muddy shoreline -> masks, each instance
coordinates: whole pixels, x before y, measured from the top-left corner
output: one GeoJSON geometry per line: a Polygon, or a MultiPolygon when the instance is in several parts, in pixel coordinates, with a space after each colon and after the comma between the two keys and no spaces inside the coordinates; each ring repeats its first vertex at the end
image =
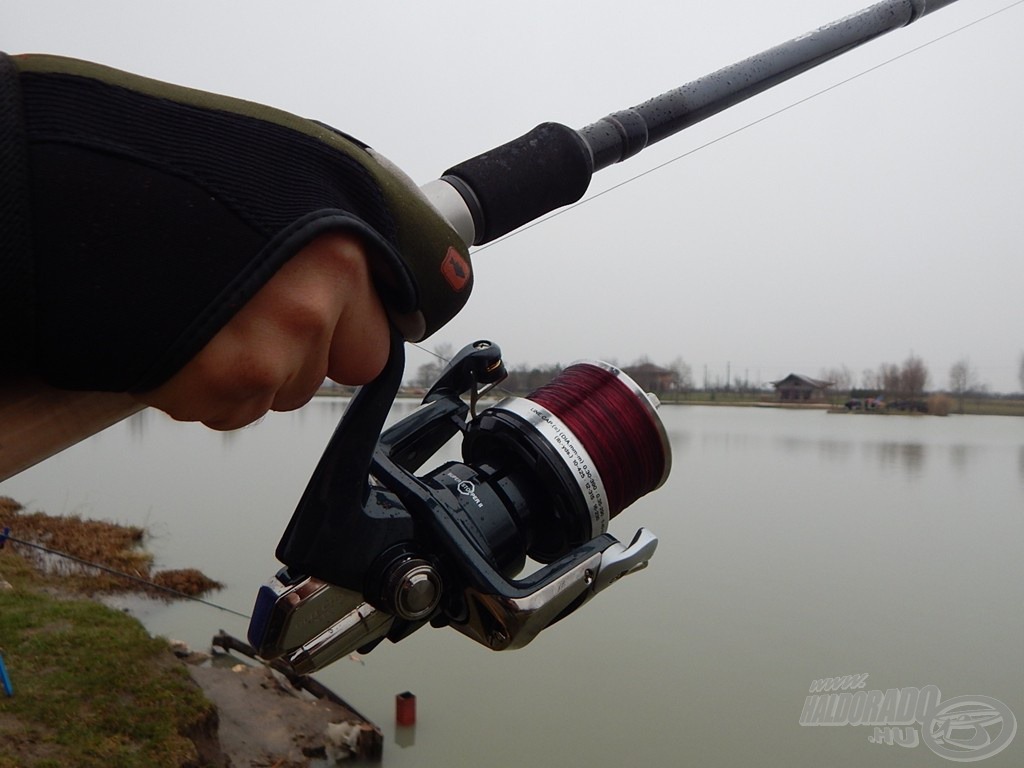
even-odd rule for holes
{"type": "Polygon", "coordinates": [[[379,737],[379,730],[346,707],[297,689],[282,675],[264,666],[221,650],[211,656],[193,654],[183,660],[192,679],[215,708],[217,719],[206,732],[191,735],[201,759],[226,768],[240,768],[252,766],[274,766],[291,768],[328,766],[352,756],[367,760],[380,758],[360,754],[359,744],[379,737]]]}

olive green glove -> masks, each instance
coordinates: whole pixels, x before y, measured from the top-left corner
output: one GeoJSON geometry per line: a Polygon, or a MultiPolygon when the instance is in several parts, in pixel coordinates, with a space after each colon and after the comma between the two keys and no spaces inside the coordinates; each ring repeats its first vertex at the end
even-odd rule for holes
{"type": "Polygon", "coordinates": [[[315,236],[336,228],[359,233],[368,249],[375,285],[395,324],[409,340],[419,340],[439,329],[463,307],[473,284],[467,246],[400,172],[359,142],[324,125],[265,106],[158,82],[87,62],[49,56],[0,57],[0,163],[6,170],[0,181],[0,348],[9,367],[27,368],[57,386],[80,389],[145,390],[162,383],[184,365],[285,262],[315,236]]]}

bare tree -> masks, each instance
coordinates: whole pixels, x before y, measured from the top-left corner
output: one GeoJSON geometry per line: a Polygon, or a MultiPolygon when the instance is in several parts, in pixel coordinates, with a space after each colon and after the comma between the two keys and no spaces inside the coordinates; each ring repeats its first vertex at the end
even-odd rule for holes
{"type": "Polygon", "coordinates": [[[692,389],[694,385],[691,366],[685,362],[681,356],[674,359],[669,368],[673,373],[675,391],[685,393],[692,389]]]}
{"type": "Polygon", "coordinates": [[[508,391],[518,393],[527,393],[547,384],[561,372],[563,367],[559,364],[529,367],[523,363],[508,369],[508,376],[501,386],[508,391]]]}
{"type": "Polygon", "coordinates": [[[900,368],[896,364],[888,363],[882,363],[879,367],[877,375],[877,383],[887,397],[898,397],[901,393],[901,383],[900,368]]]}
{"type": "Polygon", "coordinates": [[[902,402],[899,407],[916,408],[923,399],[924,392],[928,384],[929,374],[927,367],[921,358],[912,354],[900,365],[885,362],[878,367],[877,382],[881,387],[888,399],[902,402]]]}
{"type": "Polygon", "coordinates": [[[926,366],[921,358],[911,354],[903,363],[899,376],[901,395],[912,402],[921,399],[928,384],[929,374],[926,366]]]}
{"type": "Polygon", "coordinates": [[[851,369],[844,364],[839,367],[828,369],[825,380],[832,382],[836,390],[840,392],[849,392],[853,387],[855,377],[851,369]]]}
{"type": "Polygon", "coordinates": [[[958,398],[960,414],[964,412],[965,396],[970,392],[977,390],[980,386],[975,372],[970,363],[968,358],[963,358],[952,365],[949,374],[949,384],[951,392],[958,398]]]}
{"type": "Polygon", "coordinates": [[[848,391],[853,389],[856,381],[856,377],[853,371],[847,365],[842,365],[840,368],[840,377],[839,381],[841,382],[844,389],[848,391]]]}
{"type": "Polygon", "coordinates": [[[445,342],[436,345],[432,351],[433,359],[429,362],[423,364],[418,367],[414,384],[425,389],[430,388],[438,378],[453,356],[453,348],[451,343],[445,342]]]}
{"type": "Polygon", "coordinates": [[[844,392],[848,393],[852,387],[853,375],[849,368],[845,366],[820,369],[819,376],[820,380],[826,384],[827,397],[835,404],[839,394],[844,392]]]}

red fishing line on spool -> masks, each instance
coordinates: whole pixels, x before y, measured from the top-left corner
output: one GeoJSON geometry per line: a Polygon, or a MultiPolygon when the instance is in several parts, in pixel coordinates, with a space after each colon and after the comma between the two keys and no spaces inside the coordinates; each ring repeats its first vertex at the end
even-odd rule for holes
{"type": "Polygon", "coordinates": [[[614,366],[594,361],[578,361],[564,370],[555,379],[524,397],[510,396],[482,412],[471,422],[463,443],[463,457],[502,498],[530,559],[550,564],[573,549],[606,533],[610,520],[639,498],[661,486],[667,478],[671,462],[670,444],[656,409],[657,400],[645,394],[627,375],[614,366]]]}
{"type": "Polygon", "coordinates": [[[660,486],[668,475],[670,458],[666,436],[652,404],[636,384],[618,369],[602,364],[584,362],[571,365],[549,383],[526,397],[551,412],[568,427],[589,453],[604,484],[609,506],[609,516],[613,517],[642,496],[660,486]]]}

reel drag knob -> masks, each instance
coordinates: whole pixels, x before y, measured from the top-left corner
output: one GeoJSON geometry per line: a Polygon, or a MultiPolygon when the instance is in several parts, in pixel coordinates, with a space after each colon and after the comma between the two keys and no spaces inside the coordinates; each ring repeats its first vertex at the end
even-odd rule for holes
{"type": "Polygon", "coordinates": [[[428,618],[435,610],[439,604],[442,592],[442,581],[435,568],[428,561],[418,558],[411,558],[400,562],[391,568],[385,578],[382,598],[395,616],[408,621],[418,621],[428,618]]]}

